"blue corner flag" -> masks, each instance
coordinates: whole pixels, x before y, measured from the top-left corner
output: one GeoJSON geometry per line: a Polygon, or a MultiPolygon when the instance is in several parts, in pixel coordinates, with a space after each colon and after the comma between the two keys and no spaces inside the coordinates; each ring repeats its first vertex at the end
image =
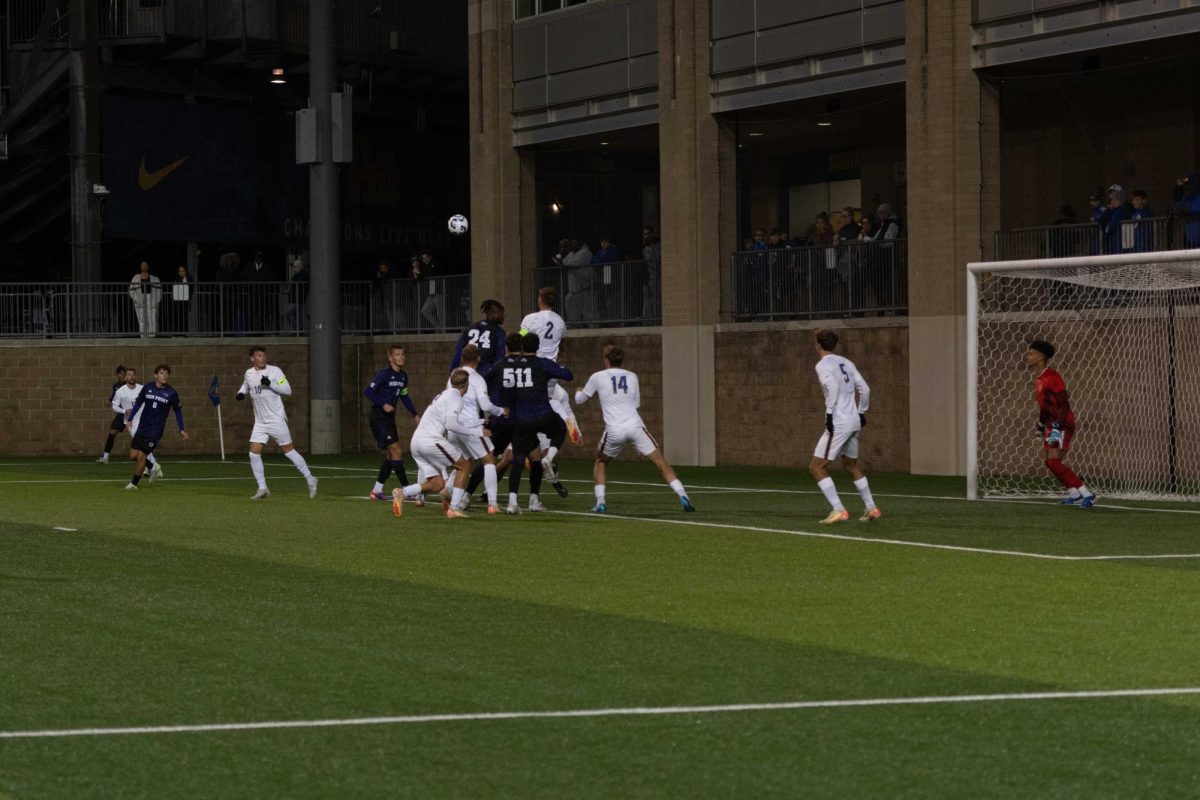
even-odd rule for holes
{"type": "Polygon", "coordinates": [[[219,406],[220,404],[218,375],[214,375],[209,390],[208,395],[214,406],[219,406]]]}

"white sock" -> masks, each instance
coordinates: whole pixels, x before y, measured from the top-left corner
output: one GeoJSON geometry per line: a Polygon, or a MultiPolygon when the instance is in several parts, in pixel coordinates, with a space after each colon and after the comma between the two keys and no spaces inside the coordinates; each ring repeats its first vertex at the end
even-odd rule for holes
{"type": "Polygon", "coordinates": [[[261,454],[250,452],[249,457],[252,473],[257,483],[259,489],[266,490],[267,486],[265,479],[265,473],[261,454]]]}
{"type": "Polygon", "coordinates": [[[518,497],[516,493],[510,492],[509,495],[509,505],[513,506],[518,505],[518,497]]]}
{"type": "Polygon", "coordinates": [[[466,494],[465,489],[461,489],[456,487],[452,491],[452,496],[451,509],[462,509],[464,499],[466,494]]]}
{"type": "Polygon", "coordinates": [[[1086,487],[1085,486],[1078,488],[1068,487],[1068,496],[1073,499],[1081,497],[1086,487]]]}
{"type": "Polygon", "coordinates": [[[495,464],[484,464],[484,483],[489,506],[497,506],[498,482],[497,468],[495,464]]]}
{"type": "Polygon", "coordinates": [[[863,501],[867,510],[875,508],[875,504],[868,484],[868,480],[865,476],[862,478],[854,481],[854,485],[863,501]]]}
{"type": "Polygon", "coordinates": [[[294,449],[283,454],[296,466],[301,475],[307,479],[311,478],[312,475],[307,465],[305,460],[298,450],[294,449]]]}
{"type": "Polygon", "coordinates": [[[405,499],[414,499],[422,495],[421,485],[415,483],[408,486],[403,487],[402,492],[405,499]]]}
{"type": "MultiPolygon", "coordinates": [[[[1094,494],[1085,484],[1081,484],[1078,490],[1079,494],[1085,497],[1090,496],[1094,494]]],[[[1075,496],[1074,494],[1071,496],[1075,496]]]]}
{"type": "Polygon", "coordinates": [[[597,503],[601,504],[605,503],[605,492],[606,488],[604,484],[595,484],[594,490],[597,503]]]}
{"type": "Polygon", "coordinates": [[[157,460],[153,453],[147,455],[147,463],[152,467],[157,464],[157,460]]]}
{"type": "Polygon", "coordinates": [[[547,449],[545,456],[544,455],[543,462],[550,462],[552,463],[559,451],[559,448],[552,446],[547,449]]]}
{"type": "Polygon", "coordinates": [[[822,491],[826,498],[833,508],[834,511],[840,512],[846,510],[845,509],[839,498],[834,482],[831,477],[827,477],[818,482],[818,486],[822,491]]]}
{"type": "Polygon", "coordinates": [[[670,488],[681,498],[686,495],[686,491],[681,481],[677,479],[669,483],[670,488]]]}
{"type": "Polygon", "coordinates": [[[382,493],[384,488],[383,484],[379,482],[376,482],[372,490],[372,493],[382,493]]]}

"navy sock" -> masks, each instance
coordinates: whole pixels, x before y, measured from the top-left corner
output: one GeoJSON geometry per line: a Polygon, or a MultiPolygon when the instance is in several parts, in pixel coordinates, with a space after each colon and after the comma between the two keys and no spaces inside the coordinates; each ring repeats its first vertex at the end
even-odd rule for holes
{"type": "Polygon", "coordinates": [[[473,495],[484,478],[484,465],[481,463],[476,465],[470,477],[467,488],[467,494],[473,495]]]}
{"type": "Polygon", "coordinates": [[[402,460],[395,460],[390,462],[392,470],[398,477],[402,486],[408,486],[409,482],[405,468],[402,460]]]}
{"type": "Polygon", "coordinates": [[[109,433],[106,439],[104,450],[104,454],[106,455],[110,454],[113,448],[115,440],[115,433],[109,433]]]}
{"type": "Polygon", "coordinates": [[[381,464],[377,478],[377,482],[381,484],[385,484],[387,479],[392,471],[392,466],[393,462],[385,459],[381,464]]]}
{"type": "Polygon", "coordinates": [[[530,494],[540,494],[540,491],[544,468],[542,462],[539,460],[531,463],[529,482],[530,480],[530,494]]]}
{"type": "Polygon", "coordinates": [[[514,449],[512,462],[510,466],[509,479],[509,490],[510,494],[519,494],[520,479],[524,468],[525,454],[517,453],[514,449]]]}

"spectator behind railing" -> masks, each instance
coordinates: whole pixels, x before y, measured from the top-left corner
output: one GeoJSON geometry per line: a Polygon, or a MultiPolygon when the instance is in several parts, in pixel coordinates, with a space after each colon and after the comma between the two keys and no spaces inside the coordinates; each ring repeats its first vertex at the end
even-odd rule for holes
{"type": "Polygon", "coordinates": [[[161,280],[151,273],[148,261],[142,261],[139,266],[139,272],[131,279],[128,293],[133,304],[138,324],[139,335],[155,337],[158,329],[158,316],[162,293],[161,280]]]}
{"type": "Polygon", "coordinates": [[[301,258],[296,258],[292,263],[288,289],[287,302],[285,313],[285,326],[288,331],[298,335],[307,330],[307,301],[309,277],[308,271],[301,258]]]}
{"type": "Polygon", "coordinates": [[[272,287],[265,285],[280,280],[275,268],[266,262],[261,249],[256,249],[252,261],[243,267],[240,279],[245,283],[251,284],[242,298],[246,303],[241,310],[247,317],[247,329],[249,325],[249,313],[254,313],[253,327],[257,329],[274,330],[278,327],[277,316],[277,302],[273,302],[272,287]]]}
{"type": "Polygon", "coordinates": [[[1178,179],[1175,190],[1175,203],[1173,209],[1173,216],[1181,222],[1184,228],[1183,245],[1185,249],[1190,249],[1200,247],[1200,173],[1193,173],[1187,177],[1178,179]]]}
{"type": "Polygon", "coordinates": [[[192,283],[189,271],[186,265],[181,264],[177,268],[177,277],[171,288],[172,300],[170,318],[172,323],[171,332],[184,334],[190,331],[194,324],[194,320],[191,313],[192,293],[192,283]]]}
{"type": "Polygon", "coordinates": [[[1125,192],[1121,186],[1115,184],[1110,187],[1107,197],[1107,204],[1100,214],[1099,222],[1103,252],[1110,254],[1122,252],[1123,248],[1122,236],[1123,230],[1123,224],[1127,218],[1127,212],[1125,208],[1125,192]]]}
{"type": "Polygon", "coordinates": [[[1154,212],[1147,206],[1147,192],[1143,189],[1136,189],[1131,195],[1133,209],[1128,212],[1128,220],[1124,225],[1122,239],[1123,249],[1128,252],[1153,252],[1156,248],[1153,223],[1148,221],[1154,217],[1154,212]]]}
{"type": "Polygon", "coordinates": [[[646,282],[643,288],[642,297],[642,317],[646,320],[656,319],[659,315],[658,308],[659,297],[659,274],[661,262],[661,245],[656,231],[653,226],[645,225],[642,231],[642,258],[646,265],[646,282]]]}
{"type": "Polygon", "coordinates": [[[573,238],[560,240],[557,262],[565,271],[566,283],[566,296],[564,308],[569,320],[585,322],[592,320],[592,310],[593,268],[591,267],[592,253],[586,243],[573,238]]]}
{"type": "Polygon", "coordinates": [[[376,272],[371,281],[371,297],[372,301],[371,324],[372,329],[378,333],[395,331],[395,313],[396,301],[394,277],[391,273],[391,267],[389,261],[381,260],[377,266],[376,272]]]}
{"type": "Polygon", "coordinates": [[[444,325],[445,316],[444,311],[445,294],[439,269],[435,262],[431,251],[425,250],[420,255],[421,266],[420,275],[424,281],[423,299],[420,312],[422,320],[434,329],[441,329],[444,325]]]}
{"type": "Polygon", "coordinates": [[[606,232],[601,234],[599,242],[600,248],[591,258],[591,265],[598,268],[593,277],[597,298],[596,310],[599,317],[605,317],[610,314],[609,305],[612,299],[613,273],[612,264],[622,261],[622,253],[612,240],[610,235],[606,232]]]}

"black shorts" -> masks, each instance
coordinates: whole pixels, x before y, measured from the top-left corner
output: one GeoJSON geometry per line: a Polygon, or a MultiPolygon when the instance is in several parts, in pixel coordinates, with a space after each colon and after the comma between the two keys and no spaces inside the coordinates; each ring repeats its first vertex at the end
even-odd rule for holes
{"type": "Polygon", "coordinates": [[[135,435],[132,440],[131,445],[131,450],[136,450],[149,455],[153,452],[159,440],[148,440],[139,435],[135,435]]]}
{"type": "Polygon", "coordinates": [[[121,432],[125,430],[126,424],[125,414],[121,413],[115,415],[110,426],[110,429],[115,432],[121,432]]]}
{"type": "Polygon", "coordinates": [[[514,453],[529,454],[540,447],[539,432],[548,434],[564,424],[558,415],[552,412],[534,419],[517,423],[513,436],[513,445],[514,453]]]}
{"type": "Polygon", "coordinates": [[[490,444],[492,452],[499,458],[512,442],[514,431],[514,425],[506,417],[492,416],[487,423],[487,428],[491,431],[490,444]]]}
{"type": "Polygon", "coordinates": [[[395,413],[387,414],[377,406],[372,406],[369,417],[370,428],[380,449],[387,449],[392,444],[400,441],[396,424],[395,413]]]}

